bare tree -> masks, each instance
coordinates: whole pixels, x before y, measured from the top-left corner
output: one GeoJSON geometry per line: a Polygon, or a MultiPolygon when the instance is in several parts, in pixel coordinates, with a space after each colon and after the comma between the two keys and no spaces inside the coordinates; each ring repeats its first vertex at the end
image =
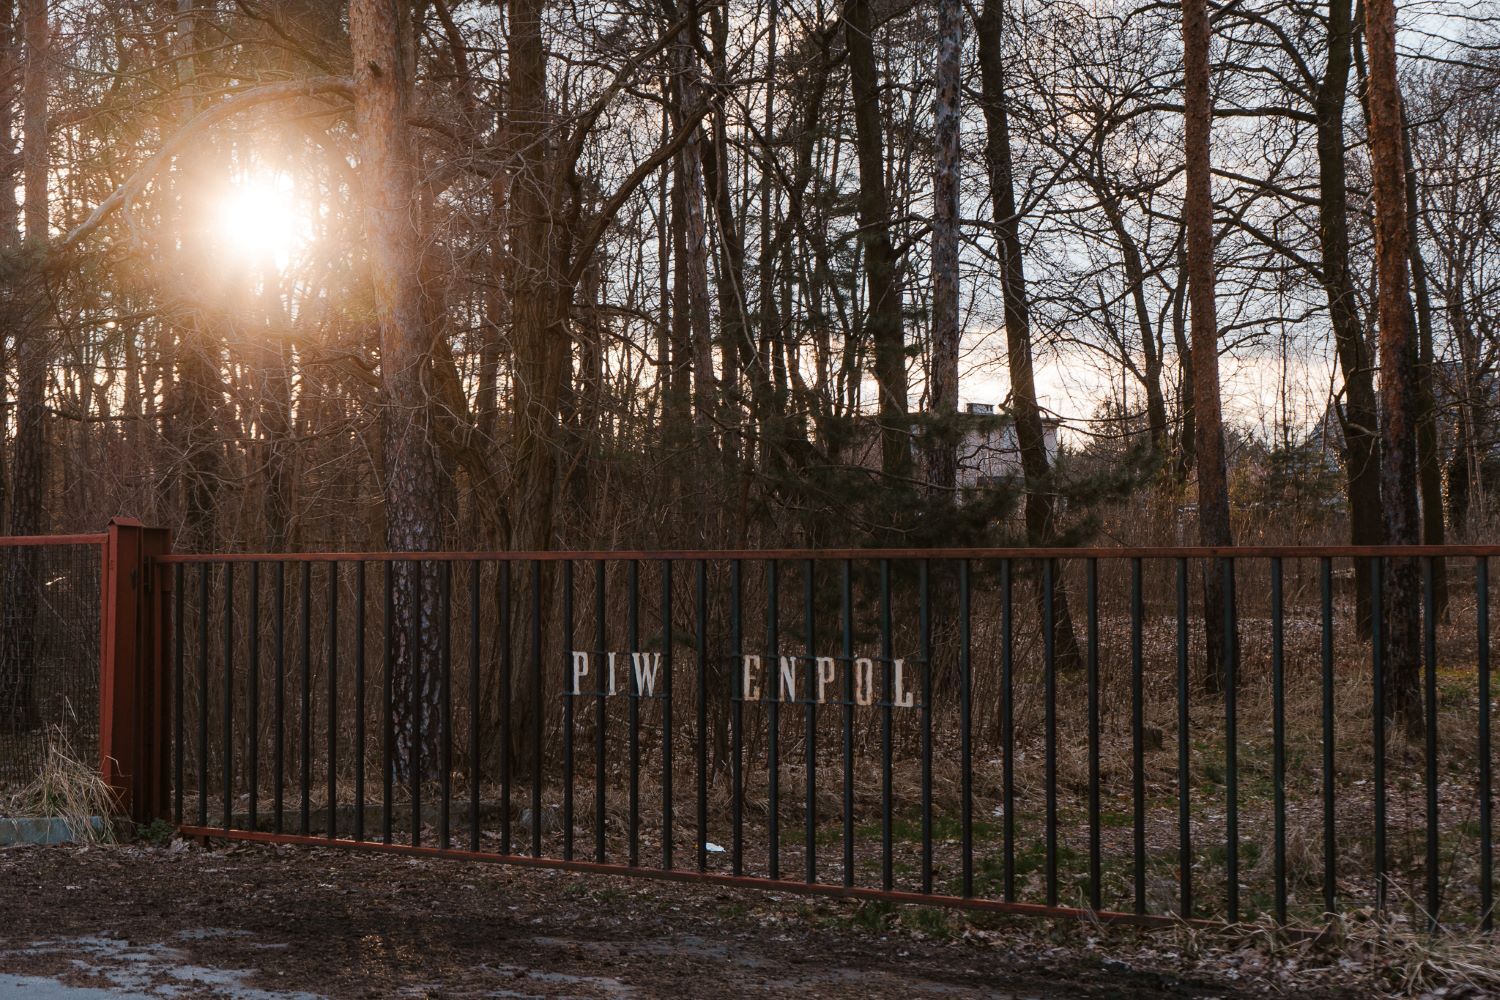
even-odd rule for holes
{"type": "MultiPolygon", "coordinates": [[[[1205,0],[1183,0],[1184,87],[1185,95],[1184,133],[1186,189],[1184,212],[1191,323],[1199,537],[1204,546],[1232,545],[1218,365],[1219,339],[1215,294],[1213,212],[1210,140],[1212,101],[1210,90],[1210,29],[1205,0]]],[[[1204,612],[1208,651],[1204,681],[1212,689],[1222,684],[1227,640],[1223,625],[1224,592],[1220,576],[1210,567],[1204,575],[1204,612]]]]}

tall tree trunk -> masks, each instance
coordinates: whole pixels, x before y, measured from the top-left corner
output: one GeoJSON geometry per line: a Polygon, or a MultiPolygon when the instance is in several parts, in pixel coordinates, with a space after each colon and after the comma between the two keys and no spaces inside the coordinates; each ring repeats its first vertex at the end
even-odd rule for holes
{"type": "MultiPolygon", "coordinates": [[[[708,280],[709,259],[704,162],[704,131],[701,125],[695,128],[677,156],[677,183],[683,194],[678,206],[683,213],[683,252],[680,256],[690,343],[693,417],[698,447],[708,449],[713,445],[712,429],[718,397],[712,358],[708,280]]],[[[685,121],[700,119],[704,97],[697,51],[698,26],[694,23],[672,46],[676,100],[673,105],[679,115],[675,126],[680,129],[685,121]]]]}
{"type": "Polygon", "coordinates": [[[514,270],[512,298],[512,341],[515,354],[513,421],[514,441],[513,547],[533,550],[553,548],[562,451],[558,416],[569,375],[570,339],[566,323],[560,243],[563,220],[557,204],[563,166],[556,163],[547,94],[547,52],[542,32],[544,0],[511,0],[509,30],[510,131],[518,170],[511,186],[512,251],[514,270]]]}
{"type": "MultiPolygon", "coordinates": [[[[1382,483],[1388,541],[1393,544],[1416,544],[1421,539],[1417,487],[1415,346],[1413,336],[1408,269],[1409,240],[1403,143],[1403,121],[1396,63],[1396,20],[1394,0],[1365,0],[1365,34],[1369,61],[1368,100],[1370,120],[1369,141],[1375,222],[1382,416],[1382,483]]],[[[1416,612],[1418,594],[1414,559],[1390,559],[1386,590],[1387,693],[1388,709],[1415,730],[1421,725],[1418,701],[1420,615],[1416,612]]]]}
{"type": "MultiPolygon", "coordinates": [[[[1232,544],[1219,378],[1210,151],[1211,123],[1210,65],[1211,36],[1206,0],[1183,0],[1183,28],[1185,108],[1185,216],[1193,370],[1199,532],[1202,545],[1227,546],[1232,544]]],[[[1223,629],[1225,595],[1220,572],[1208,565],[1204,574],[1204,613],[1208,656],[1203,681],[1210,690],[1220,689],[1228,665],[1223,653],[1230,638],[1223,629]]]]}
{"type": "Polygon", "coordinates": [[[1178,252],[1178,281],[1172,299],[1172,326],[1179,367],[1179,407],[1181,424],[1177,441],[1173,474],[1178,484],[1185,484],[1192,471],[1196,453],[1196,425],[1193,407],[1194,394],[1192,350],[1187,333],[1187,295],[1188,273],[1185,247],[1178,252]]]}
{"type": "MultiPolygon", "coordinates": [[[[1317,97],[1317,148],[1319,163],[1319,212],[1322,276],[1344,387],[1344,406],[1338,410],[1345,449],[1345,470],[1350,517],[1350,540],[1353,545],[1381,545],[1386,539],[1380,491],[1379,419],[1369,347],[1358,311],[1356,291],[1350,267],[1344,117],[1352,52],[1351,0],[1331,0],[1327,24],[1328,59],[1317,97]]],[[[1369,574],[1356,573],[1357,628],[1361,637],[1370,635],[1371,591],[1369,574]]]]}
{"type": "MultiPolygon", "coordinates": [[[[1417,362],[1414,375],[1417,405],[1417,444],[1423,544],[1442,545],[1445,540],[1445,528],[1441,460],[1439,453],[1434,374],[1435,359],[1432,310],[1426,267],[1419,238],[1417,175],[1413,154],[1414,127],[1407,121],[1403,107],[1403,152],[1409,257],[1414,295],[1412,299],[1417,340],[1417,362]]],[[[1447,617],[1448,591],[1445,559],[1433,560],[1434,614],[1441,620],[1447,617]]]]}
{"type": "Polygon", "coordinates": [[[960,140],[960,103],[962,35],[962,7],[959,0],[937,0],[938,44],[934,117],[936,149],[933,186],[934,208],[932,227],[932,322],[930,342],[929,424],[927,445],[928,487],[939,494],[951,494],[956,485],[956,465],[960,431],[958,426],[960,325],[959,308],[960,140]]]}
{"type": "MultiPolygon", "coordinates": [[[[376,311],[380,333],[387,544],[392,551],[433,551],[443,548],[443,516],[438,459],[431,431],[427,374],[431,364],[430,328],[423,314],[420,282],[421,240],[411,137],[407,123],[411,69],[407,61],[409,27],[396,0],[350,0],[350,37],[353,66],[355,122],[359,141],[361,190],[376,311]]],[[[437,633],[437,575],[431,564],[394,563],[396,690],[409,693],[397,699],[398,768],[408,769],[420,730],[420,774],[434,776],[438,759],[439,677],[434,656],[437,633]]]]}
{"type": "MultiPolygon", "coordinates": [[[[1047,546],[1057,542],[1055,494],[1042,417],[1035,385],[1028,292],[1026,283],[1024,251],[1015,196],[1003,54],[1003,0],[984,0],[976,30],[986,133],[986,152],[993,216],[996,224],[1011,393],[1011,409],[1026,487],[1024,514],[1028,545],[1047,546]]],[[[1082,663],[1062,575],[1054,573],[1054,643],[1060,664],[1070,668],[1082,663]]]]}
{"type": "Polygon", "coordinates": [[[874,373],[878,385],[883,473],[889,478],[908,481],[912,471],[902,291],[891,234],[891,213],[885,178],[885,157],[878,73],[874,51],[874,21],[870,0],[845,0],[845,38],[849,64],[858,164],[857,212],[863,249],[868,302],[866,324],[874,350],[874,373]]]}
{"type": "MultiPolygon", "coordinates": [[[[25,57],[22,90],[22,159],[25,248],[32,262],[22,273],[15,336],[16,393],[14,419],[15,433],[8,533],[16,535],[40,534],[44,529],[44,502],[46,477],[45,398],[48,365],[47,300],[39,262],[48,238],[48,141],[49,33],[46,0],[21,0],[20,11],[25,57]]],[[[10,550],[5,560],[3,594],[5,603],[0,640],[0,731],[24,731],[36,724],[34,702],[36,617],[39,605],[39,549],[26,547],[10,550]]]]}
{"type": "MultiPolygon", "coordinates": [[[[15,155],[14,128],[17,69],[21,62],[15,27],[16,10],[14,0],[0,0],[0,251],[8,260],[20,246],[20,209],[15,197],[19,158],[15,155]]],[[[17,289],[13,280],[7,283],[0,298],[0,322],[4,329],[16,329],[19,314],[17,289]]],[[[6,453],[4,432],[0,429],[0,525],[8,524],[8,457],[6,453]]],[[[0,398],[10,393],[5,337],[0,335],[0,398]]],[[[4,592],[0,589],[0,603],[5,600],[4,592]]]]}

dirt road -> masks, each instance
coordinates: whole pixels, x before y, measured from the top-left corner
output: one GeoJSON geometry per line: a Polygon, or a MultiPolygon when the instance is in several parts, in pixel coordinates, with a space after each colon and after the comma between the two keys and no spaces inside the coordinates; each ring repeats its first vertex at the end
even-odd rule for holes
{"type": "Polygon", "coordinates": [[[463,863],[358,855],[337,850],[248,846],[206,849],[180,841],[171,845],[0,849],[0,992],[71,1000],[98,997],[230,997],[239,1000],[286,1000],[293,997],[793,997],[1209,997],[1342,995],[1326,982],[1293,981],[1271,961],[1188,958],[1179,934],[1136,932],[817,901],[754,891],[732,891],[463,863]]]}

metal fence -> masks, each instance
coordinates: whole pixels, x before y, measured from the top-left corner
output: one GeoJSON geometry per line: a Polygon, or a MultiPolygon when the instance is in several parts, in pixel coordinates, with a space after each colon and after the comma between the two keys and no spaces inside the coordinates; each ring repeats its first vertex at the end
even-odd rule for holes
{"type": "Polygon", "coordinates": [[[44,762],[49,742],[91,763],[98,755],[101,549],[103,535],[0,538],[0,793],[33,782],[44,762]]]}
{"type": "Polygon", "coordinates": [[[186,834],[291,843],[321,843],[889,900],[1129,921],[1270,919],[1304,927],[1351,907],[1442,925],[1490,925],[1493,900],[1489,561],[1500,547],[1439,549],[1034,550],[675,553],[172,555],[160,560],[172,579],[173,811],[186,834]],[[1407,688],[1389,684],[1404,664],[1390,637],[1415,619],[1421,632],[1407,688]],[[1389,599],[1403,564],[1416,572],[1406,605],[1389,599]],[[1378,615],[1361,618],[1356,577],[1369,581],[1378,615]],[[1217,627],[1227,639],[1216,668],[1207,640],[1217,627]],[[1413,692],[1399,712],[1388,692],[1413,692]]]}

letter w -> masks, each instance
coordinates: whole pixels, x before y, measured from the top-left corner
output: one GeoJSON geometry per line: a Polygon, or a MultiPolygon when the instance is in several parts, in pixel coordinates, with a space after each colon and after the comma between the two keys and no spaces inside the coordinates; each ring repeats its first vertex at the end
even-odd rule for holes
{"type": "Polygon", "coordinates": [[[636,693],[652,696],[661,661],[661,653],[633,653],[631,654],[635,679],[636,693]]]}

